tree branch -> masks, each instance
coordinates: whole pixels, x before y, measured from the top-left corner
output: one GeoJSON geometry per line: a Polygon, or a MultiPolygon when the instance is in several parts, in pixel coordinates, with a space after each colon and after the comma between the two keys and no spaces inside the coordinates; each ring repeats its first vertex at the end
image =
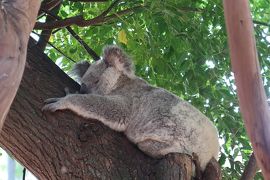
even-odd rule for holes
{"type": "Polygon", "coordinates": [[[108,22],[115,18],[131,13],[136,11],[137,10],[142,8],[144,6],[135,6],[137,7],[130,8],[125,10],[119,11],[110,15],[103,17],[100,16],[100,15],[94,18],[89,20],[85,20],[81,15],[69,18],[63,20],[53,21],[55,22],[45,23],[37,22],[34,29],[50,29],[61,28],[73,25],[76,25],[80,27],[92,26],[97,25],[108,22]]]}
{"type": "MultiPolygon", "coordinates": [[[[70,26],[67,26],[66,28],[71,35],[81,44],[92,58],[96,61],[100,59],[99,55],[97,55],[97,53],[91,48],[82,40],[80,36],[75,33],[70,26]]],[[[61,20],[61,18],[60,17],[56,15],[51,13],[50,11],[44,10],[42,11],[44,12],[50,16],[51,17],[57,20],[61,20]]]]}
{"type": "Polygon", "coordinates": [[[108,22],[114,19],[130,13],[132,13],[145,7],[143,6],[135,6],[135,7],[123,10],[112,14],[105,17],[104,18],[104,23],[107,22],[108,22]]]}
{"type": "Polygon", "coordinates": [[[26,174],[26,168],[24,166],[23,171],[23,173],[22,180],[25,180],[26,174]]]}
{"type": "Polygon", "coordinates": [[[253,180],[256,173],[258,169],[254,153],[252,153],[249,159],[248,163],[245,168],[241,178],[241,180],[253,180]]]}
{"type": "MultiPolygon", "coordinates": [[[[42,31],[39,37],[40,37],[37,43],[38,48],[39,48],[43,51],[45,50],[47,43],[48,42],[50,37],[51,37],[52,31],[52,29],[48,30],[46,30],[46,29],[42,31]]],[[[61,4],[59,4],[51,10],[45,10],[49,12],[50,12],[50,14],[54,15],[58,14],[61,4]]],[[[47,16],[46,18],[46,22],[52,22],[56,19],[55,18],[51,16],[47,16]]],[[[44,12],[41,7],[40,12],[44,12]]]]}
{"type": "Polygon", "coordinates": [[[41,4],[40,11],[39,9],[38,15],[39,17],[42,13],[42,9],[49,11],[53,9],[57,6],[61,4],[62,0],[50,0],[52,1],[47,2],[49,1],[43,1],[41,4]]]}
{"type": "Polygon", "coordinates": [[[262,25],[265,26],[270,27],[270,24],[264,22],[256,21],[258,20],[253,20],[253,23],[258,25],[262,25]]]}
{"type": "MultiPolygon", "coordinates": [[[[40,12],[46,12],[47,14],[51,14],[49,13],[51,8],[55,7],[54,5],[58,3],[58,1],[61,2],[61,0],[53,0],[49,2],[43,4],[43,6],[41,6],[40,12]]],[[[97,15],[96,19],[101,19],[105,17],[113,8],[120,0],[115,0],[107,9],[98,16],[97,15]]],[[[60,20],[61,20],[63,19],[57,18],[55,19],[60,20]]],[[[49,24],[49,22],[47,21],[44,23],[49,24]]]]}
{"type": "Polygon", "coordinates": [[[117,5],[120,0],[115,0],[106,10],[99,15],[100,17],[101,18],[106,16],[114,7],[115,6],[117,5]]]}
{"type": "Polygon", "coordinates": [[[81,44],[92,58],[96,61],[100,59],[100,57],[101,56],[97,55],[97,53],[84,42],[79,35],[74,32],[71,27],[67,26],[69,27],[66,27],[66,28],[75,39],[81,44]]]}
{"type": "Polygon", "coordinates": [[[75,2],[91,2],[89,3],[94,2],[108,2],[108,0],[70,0],[68,1],[75,2]]]}
{"type": "Polygon", "coordinates": [[[0,3],[0,65],[0,88],[1,86],[0,95],[0,130],[3,124],[12,102],[15,96],[21,80],[24,70],[26,57],[27,47],[29,36],[33,28],[38,12],[40,5],[40,1],[34,0],[22,0],[3,1],[1,0],[0,3]]]}
{"type": "Polygon", "coordinates": [[[246,130],[251,142],[258,165],[262,171],[263,176],[266,180],[270,180],[270,111],[267,103],[267,99],[261,75],[260,65],[258,60],[258,56],[254,34],[254,26],[253,24],[248,0],[224,0],[224,10],[230,51],[231,63],[235,79],[241,114],[242,114],[246,130]]]}
{"type": "MultiPolygon", "coordinates": [[[[69,60],[75,63],[77,62],[71,58],[64,53],[58,48],[48,41],[46,42],[59,53],[65,57],[69,60]]],[[[33,33],[40,37],[41,35],[33,31],[31,32],[33,33]]]]}

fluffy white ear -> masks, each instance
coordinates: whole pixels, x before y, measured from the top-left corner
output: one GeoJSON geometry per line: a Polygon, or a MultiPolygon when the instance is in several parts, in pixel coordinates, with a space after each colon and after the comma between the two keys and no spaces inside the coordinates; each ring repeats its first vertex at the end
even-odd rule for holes
{"type": "Polygon", "coordinates": [[[134,75],[133,65],[131,60],[125,52],[119,47],[115,45],[109,45],[111,46],[106,46],[103,50],[103,59],[105,63],[109,66],[115,67],[118,71],[122,72],[127,75],[130,76],[130,75],[134,75]]]}
{"type": "Polygon", "coordinates": [[[87,61],[82,61],[80,62],[79,62],[75,64],[74,65],[70,73],[71,75],[75,76],[78,81],[80,81],[80,80],[83,76],[87,70],[90,66],[90,63],[87,61]]]}

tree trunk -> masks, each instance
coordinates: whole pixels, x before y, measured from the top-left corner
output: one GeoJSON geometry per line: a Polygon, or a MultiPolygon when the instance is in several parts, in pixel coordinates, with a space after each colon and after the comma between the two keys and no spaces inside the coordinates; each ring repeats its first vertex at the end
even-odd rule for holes
{"type": "Polygon", "coordinates": [[[252,19],[249,6],[249,0],[224,0],[224,10],[230,50],[231,63],[234,74],[239,102],[240,109],[248,135],[250,139],[258,165],[261,169],[265,180],[270,180],[270,113],[265,92],[260,69],[257,52],[252,19]]]}
{"type": "Polygon", "coordinates": [[[0,0],[0,89],[1,87],[0,96],[0,131],[6,116],[9,110],[11,104],[15,96],[17,91],[23,74],[25,63],[26,58],[27,46],[28,41],[30,32],[31,32],[36,21],[36,18],[40,4],[40,0],[0,0]]]}
{"type": "Polygon", "coordinates": [[[35,175],[40,179],[86,179],[84,180],[94,179],[191,179],[191,172],[192,162],[190,157],[186,155],[176,154],[169,155],[164,158],[159,160],[153,159],[143,154],[136,146],[129,142],[123,134],[113,131],[94,120],[87,120],[77,116],[71,112],[66,111],[42,114],[41,110],[44,100],[50,97],[64,96],[64,88],[68,86],[71,91],[79,88],[78,84],[71,79],[41,52],[35,46],[32,40],[29,46],[29,48],[25,72],[19,90],[8,115],[0,137],[0,145],[9,152],[21,163],[35,175]]]}

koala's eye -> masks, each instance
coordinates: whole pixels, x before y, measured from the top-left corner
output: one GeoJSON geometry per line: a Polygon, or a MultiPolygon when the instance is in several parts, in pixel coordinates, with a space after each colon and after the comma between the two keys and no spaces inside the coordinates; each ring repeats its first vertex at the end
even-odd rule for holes
{"type": "Polygon", "coordinates": [[[105,62],[106,68],[113,66],[112,65],[110,62],[109,63],[107,59],[104,59],[104,64],[105,62]]]}
{"type": "Polygon", "coordinates": [[[82,94],[86,94],[88,90],[86,84],[82,83],[81,85],[80,92],[82,94]]]}
{"type": "Polygon", "coordinates": [[[97,80],[93,83],[96,84],[100,81],[98,80],[97,80]]]}
{"type": "Polygon", "coordinates": [[[104,62],[107,68],[108,66],[109,68],[109,62],[105,59],[104,58],[104,62]]]}

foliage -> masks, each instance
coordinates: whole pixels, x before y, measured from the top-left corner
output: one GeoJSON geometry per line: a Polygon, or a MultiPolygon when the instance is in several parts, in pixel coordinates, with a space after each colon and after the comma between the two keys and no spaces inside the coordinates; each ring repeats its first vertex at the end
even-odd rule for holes
{"type": "MultiPolygon", "coordinates": [[[[133,57],[136,67],[136,73],[154,85],[167,89],[193,104],[214,121],[219,131],[221,146],[221,150],[219,162],[222,166],[224,179],[239,179],[240,176],[252,150],[243,125],[239,110],[235,88],[233,74],[230,68],[230,61],[228,51],[226,32],[224,21],[222,2],[218,0],[169,0],[165,1],[161,0],[149,1],[140,0],[126,1],[122,0],[112,11],[114,12],[142,4],[143,8],[136,10],[134,14],[116,18],[112,21],[95,26],[81,28],[76,26],[72,26],[73,30],[92,48],[100,55],[103,45],[116,43],[122,46],[133,57]]],[[[264,24],[270,20],[270,11],[269,0],[252,0],[251,4],[253,16],[255,23],[255,30],[259,56],[261,62],[263,78],[267,94],[269,95],[270,85],[268,79],[270,75],[268,68],[270,64],[269,26],[264,24]]],[[[90,56],[77,41],[70,35],[65,28],[54,32],[50,39],[51,43],[62,51],[67,56],[76,61],[86,59],[91,60],[90,56]]],[[[94,18],[106,9],[112,3],[89,3],[73,2],[64,0],[58,15],[64,19],[77,15],[82,15],[86,19],[94,18]]],[[[45,52],[65,71],[69,70],[73,62],[60,54],[53,48],[48,45],[45,52]]],[[[259,172],[255,179],[262,179],[259,172]]]]}

